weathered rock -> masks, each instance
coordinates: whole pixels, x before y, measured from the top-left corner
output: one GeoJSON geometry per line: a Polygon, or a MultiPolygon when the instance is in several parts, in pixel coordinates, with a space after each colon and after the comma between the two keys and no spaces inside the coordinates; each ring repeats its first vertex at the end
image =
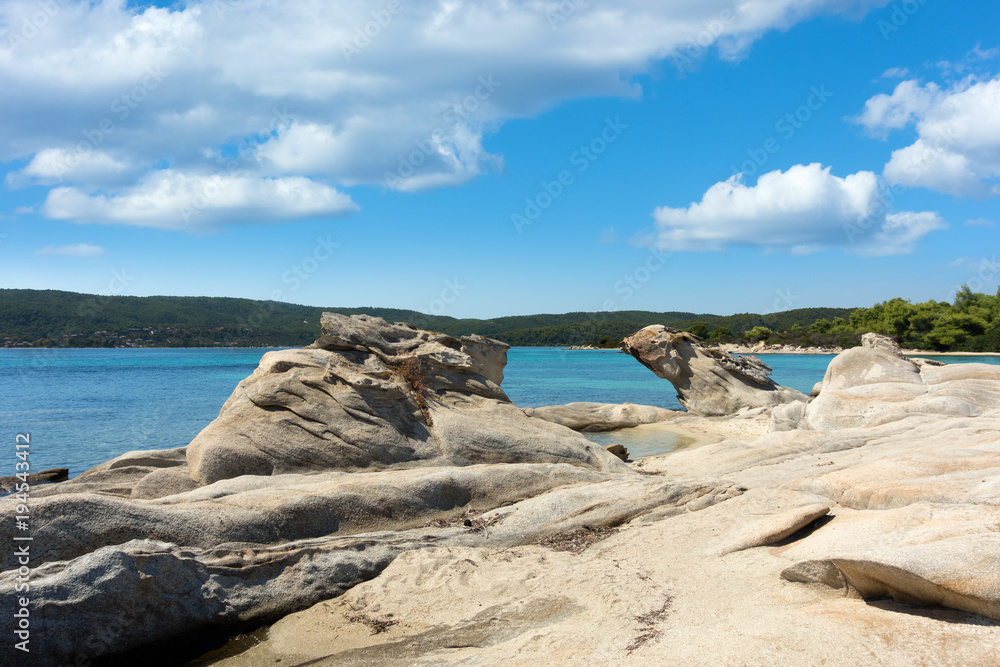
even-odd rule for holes
{"type": "Polygon", "coordinates": [[[37,498],[59,495],[86,493],[97,493],[103,495],[122,497],[131,497],[137,485],[150,475],[155,475],[149,484],[168,478],[162,475],[161,470],[168,469],[177,469],[183,471],[173,473],[169,478],[177,480],[182,486],[174,487],[188,489],[199,485],[193,479],[186,481],[180,478],[188,475],[186,463],[186,447],[165,450],[149,450],[131,451],[87,470],[76,477],[58,485],[41,487],[33,491],[32,495],[37,498]]]}
{"type": "Polygon", "coordinates": [[[583,437],[557,425],[529,418],[511,403],[500,387],[507,345],[475,335],[458,339],[362,315],[350,317],[327,313],[323,315],[323,333],[311,349],[268,352],[253,375],[241,382],[214,422],[204,429],[186,449],[191,477],[204,484],[241,475],[265,475],[318,470],[376,470],[432,465],[464,465],[506,462],[564,462],[596,469],[623,470],[628,467],[583,437]]]}
{"type": "Polygon", "coordinates": [[[176,467],[157,469],[143,476],[133,488],[130,495],[132,499],[154,499],[182,493],[196,489],[200,486],[189,474],[188,467],[186,465],[176,467]]]}
{"type": "Polygon", "coordinates": [[[902,359],[907,359],[896,342],[891,337],[881,334],[869,332],[862,335],[861,343],[864,348],[881,350],[902,359]]]}
{"type": "MultiPolygon", "coordinates": [[[[287,541],[380,530],[408,529],[435,517],[468,506],[486,509],[537,495],[566,484],[609,480],[608,474],[570,465],[536,464],[511,464],[388,471],[361,475],[339,472],[239,477],[151,501],[92,494],[61,494],[32,501],[33,542],[32,551],[33,563],[72,559],[109,544],[117,544],[136,539],[150,539],[206,549],[224,543],[278,544],[287,541]]],[[[0,561],[6,568],[15,565],[15,558],[8,552],[0,561]]]]}
{"type": "Polygon", "coordinates": [[[629,457],[629,452],[627,448],[620,444],[606,445],[605,449],[610,453],[616,456],[623,461],[628,461],[629,457]]]}
{"type": "MultiPolygon", "coordinates": [[[[333,649],[308,655],[293,652],[298,663],[473,662],[488,645],[492,662],[536,664],[556,660],[688,664],[771,664],[779,645],[784,664],[914,663],[992,664],[1000,648],[1000,624],[964,613],[1000,619],[1000,367],[974,364],[938,367],[902,359],[888,350],[863,347],[837,357],[815,401],[775,407],[773,432],[726,430],[729,439],[647,462],[641,477],[603,462],[609,452],[563,457],[560,462],[474,464],[498,455],[532,456],[523,440],[510,449],[493,421],[476,422],[477,415],[515,415],[517,433],[541,433],[579,443],[580,436],[519,412],[498,412],[501,344],[484,339],[455,345],[431,333],[415,342],[404,331],[363,346],[369,322],[350,322],[321,348],[271,355],[228,406],[251,420],[240,433],[270,470],[198,485],[177,453],[135,453],[32,495],[32,597],[41,613],[32,615],[32,655],[45,664],[63,664],[190,642],[205,634],[259,625],[332,597],[376,576],[362,593],[313,608],[321,625],[301,631],[303,644],[322,636],[333,649]],[[325,438],[327,423],[343,434],[374,429],[411,458],[324,471],[310,468],[325,442],[367,444],[360,456],[378,460],[377,439],[325,438]],[[526,546],[613,527],[625,528],[576,557],[526,546]],[[344,614],[399,613],[401,634],[374,635],[344,614]],[[367,642],[346,645],[330,618],[355,625],[367,642]],[[836,518],[787,544],[787,537],[831,508],[836,518]],[[400,424],[422,423],[427,442],[399,428],[400,424]],[[902,614],[887,597],[928,608],[902,614]],[[408,368],[404,342],[425,357],[408,368]],[[589,630],[599,618],[609,619],[601,634],[589,630]],[[295,440],[295,428],[322,442],[295,440]],[[417,401],[418,387],[438,387],[417,401]],[[866,605],[849,597],[884,598],[866,605]],[[413,459],[420,445],[432,454],[413,459]]],[[[0,578],[0,607],[15,608],[16,556],[6,553],[0,578]]],[[[742,418],[683,416],[682,421],[731,426],[742,418]]],[[[244,665],[272,664],[281,653],[248,656],[244,665]]],[[[759,426],[769,407],[744,411],[759,426]]],[[[14,498],[0,499],[0,514],[13,515],[14,498]]]]}
{"type": "Polygon", "coordinates": [[[657,407],[629,403],[619,404],[610,404],[583,402],[575,402],[567,404],[524,409],[525,413],[532,417],[559,424],[580,432],[599,432],[615,430],[664,421],[684,413],[657,407]]]}
{"type": "Polygon", "coordinates": [[[165,468],[186,465],[186,447],[164,450],[142,450],[130,451],[87,470],[80,474],[79,477],[86,477],[95,473],[127,467],[137,466],[155,468],[165,468]]]}
{"type": "Polygon", "coordinates": [[[715,349],[726,353],[743,355],[750,354],[785,354],[818,355],[835,355],[842,352],[843,348],[839,346],[826,347],[787,345],[777,345],[769,346],[762,341],[751,345],[743,344],[728,343],[715,345],[715,349]]]}
{"type": "Polygon", "coordinates": [[[53,468],[26,475],[25,481],[15,476],[7,477],[0,477],[0,493],[9,493],[14,491],[22,482],[26,482],[30,485],[37,484],[53,484],[66,481],[68,478],[69,469],[65,468],[53,468]]]}
{"type": "Polygon", "coordinates": [[[54,485],[45,485],[33,490],[32,497],[37,498],[85,493],[95,493],[103,495],[122,497],[129,497],[134,487],[147,475],[159,469],[143,466],[125,466],[112,469],[100,470],[86,476],[81,475],[62,483],[54,485]]]}
{"type": "MultiPolygon", "coordinates": [[[[402,552],[445,545],[509,547],[576,530],[618,525],[654,509],[684,513],[706,508],[740,494],[728,483],[679,483],[635,475],[610,475],[566,465],[498,465],[439,470],[390,471],[363,475],[339,473],[248,478],[226,481],[158,501],[135,503],[91,496],[55,497],[39,503],[38,566],[32,571],[32,600],[46,612],[32,619],[32,632],[48,640],[32,646],[32,657],[47,664],[76,664],[77,660],[122,654],[134,649],[267,623],[331,597],[377,575],[402,552]],[[478,505],[497,505],[534,492],[550,491],[488,512],[474,527],[433,528],[419,526],[428,519],[478,505]],[[86,516],[95,518],[79,527],[64,516],[68,510],[80,523],[86,516]],[[144,520],[151,539],[139,538],[144,520]],[[351,532],[363,526],[383,531],[351,532]]],[[[0,603],[14,606],[16,573],[9,561],[0,577],[0,603]]]]}
{"type": "Polygon", "coordinates": [[[804,507],[796,508],[746,524],[729,537],[723,547],[718,551],[719,555],[724,555],[746,549],[773,544],[793,534],[829,513],[830,508],[829,504],[811,504],[804,507]]]}
{"type": "Polygon", "coordinates": [[[660,325],[651,325],[626,338],[621,348],[659,376],[670,381],[677,391],[680,402],[689,412],[705,415],[728,415],[745,408],[769,407],[808,400],[805,395],[795,390],[777,385],[770,378],[771,369],[758,359],[751,356],[737,357],[703,345],[699,339],[691,334],[660,325]]]}
{"type": "Polygon", "coordinates": [[[996,367],[977,364],[942,365],[921,363],[905,357],[890,338],[874,334],[866,334],[863,338],[863,346],[845,351],[831,362],[816,396],[807,406],[789,405],[778,407],[773,412],[773,430],[808,429],[822,431],[874,426],[897,422],[909,416],[975,417],[1000,408],[1000,385],[997,381],[996,367]]]}
{"type": "Polygon", "coordinates": [[[788,580],[821,583],[836,588],[849,587],[849,594],[866,599],[890,597],[900,602],[928,606],[945,606],[1000,620],[1000,535],[996,532],[1000,506],[968,506],[915,503],[899,509],[848,513],[807,540],[802,540],[784,554],[788,559],[805,559],[781,575],[788,580]]]}

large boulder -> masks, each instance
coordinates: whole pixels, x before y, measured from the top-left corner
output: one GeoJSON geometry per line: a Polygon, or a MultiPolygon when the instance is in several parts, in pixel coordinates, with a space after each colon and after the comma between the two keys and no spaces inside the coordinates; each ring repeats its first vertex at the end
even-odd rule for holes
{"type": "Polygon", "coordinates": [[[256,371],[239,385],[216,418],[186,448],[190,475],[203,485],[242,475],[263,475],[324,470],[379,470],[419,466],[525,462],[569,463],[599,470],[627,470],[625,464],[576,433],[558,425],[528,417],[511,402],[501,388],[508,345],[478,336],[457,338],[362,315],[349,317],[325,312],[321,337],[309,348],[266,353],[256,371]]]}
{"type": "Polygon", "coordinates": [[[683,413],[658,407],[628,403],[620,404],[611,404],[587,402],[576,402],[567,404],[523,409],[529,416],[563,425],[575,431],[588,432],[599,432],[616,430],[665,421],[672,419],[683,413]]]}
{"type": "Polygon", "coordinates": [[[679,401],[691,413],[712,416],[733,414],[744,408],[772,407],[784,404],[807,401],[808,397],[798,391],[775,384],[770,377],[771,369],[754,356],[734,356],[703,345],[699,338],[689,333],[661,325],[652,325],[642,329],[622,341],[622,350],[630,354],[659,377],[669,380],[677,391],[679,401]]]}
{"type": "Polygon", "coordinates": [[[862,346],[845,351],[832,360],[814,399],[807,406],[789,405],[773,410],[772,430],[780,431],[802,429],[829,431],[894,423],[908,417],[924,416],[939,417],[976,417],[1000,407],[996,367],[980,364],[964,364],[948,365],[935,361],[907,358],[890,338],[877,334],[864,334],[862,346]]]}

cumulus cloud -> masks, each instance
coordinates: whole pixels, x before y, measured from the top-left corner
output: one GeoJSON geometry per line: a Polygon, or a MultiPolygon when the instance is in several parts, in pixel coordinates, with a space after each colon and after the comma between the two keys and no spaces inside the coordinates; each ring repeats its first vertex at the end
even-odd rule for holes
{"type": "Polygon", "coordinates": [[[49,192],[42,210],[46,217],[86,223],[123,224],[168,229],[194,231],[228,223],[258,223],[286,219],[312,218],[345,215],[357,211],[357,206],[349,196],[331,187],[303,177],[263,178],[246,174],[192,174],[170,170],[160,170],[151,174],[138,184],[112,195],[90,194],[75,187],[56,187],[49,192]]]}
{"type": "Polygon", "coordinates": [[[36,153],[30,162],[19,172],[8,174],[8,185],[14,187],[35,183],[46,185],[52,185],[64,182],[75,182],[94,187],[122,185],[128,176],[134,173],[134,167],[127,162],[100,151],[91,151],[80,153],[63,149],[45,149],[36,153]]]}
{"type": "Polygon", "coordinates": [[[866,102],[864,111],[854,120],[874,135],[887,136],[890,130],[903,128],[927,112],[942,92],[932,82],[925,87],[920,85],[917,81],[910,80],[899,83],[891,95],[881,94],[874,96],[866,102]]]}
{"type": "Polygon", "coordinates": [[[1000,76],[985,80],[969,78],[944,89],[933,83],[922,85],[915,81],[904,81],[898,85],[892,95],[878,95],[867,101],[864,112],[856,120],[874,133],[888,134],[892,130],[914,125],[918,138],[910,145],[894,151],[882,174],[891,182],[909,186],[922,187],[957,196],[988,197],[1000,194],[1000,116],[996,111],[1000,106],[1000,76]]]}
{"type": "MultiPolygon", "coordinates": [[[[730,59],[741,58],[760,35],[823,13],[858,15],[889,0],[717,0],[677,3],[512,0],[488,3],[465,0],[396,4],[319,0],[284,3],[193,1],[162,8],[115,0],[59,0],[41,24],[32,23],[41,6],[34,0],[4,0],[0,10],[0,82],[0,162],[26,161],[11,185],[34,183],[55,187],[44,210],[133,225],[171,219],[170,208],[155,212],[149,207],[174,204],[170,197],[144,197],[166,166],[177,173],[217,173],[228,161],[263,184],[297,178],[344,187],[369,183],[403,191],[453,185],[502,168],[502,157],[485,149],[483,139],[509,119],[532,117],[566,100],[603,95],[640,96],[633,77],[648,70],[652,62],[683,54],[684,63],[708,57],[709,51],[730,59]],[[76,167],[56,173],[55,160],[75,160],[76,167]]],[[[295,213],[273,189],[279,203],[262,208],[282,220],[295,213]]],[[[243,220],[240,200],[229,214],[215,208],[218,219],[243,220]]]]}
{"type": "Polygon", "coordinates": [[[864,256],[905,254],[912,251],[915,243],[932,231],[946,227],[939,214],[931,212],[890,212],[880,191],[878,179],[874,173],[864,171],[841,178],[832,174],[830,168],[815,163],[763,174],[754,186],[743,184],[741,174],[708,188],[701,200],[682,208],[660,207],[655,210],[656,234],[645,242],[663,250],[686,251],[716,251],[730,245],[758,246],[770,250],[785,250],[798,256],[836,247],[864,256]]]}
{"type": "Polygon", "coordinates": [[[73,257],[86,258],[97,257],[106,254],[105,249],[96,245],[85,243],[58,246],[47,246],[37,250],[35,254],[42,255],[57,255],[73,257]]]}

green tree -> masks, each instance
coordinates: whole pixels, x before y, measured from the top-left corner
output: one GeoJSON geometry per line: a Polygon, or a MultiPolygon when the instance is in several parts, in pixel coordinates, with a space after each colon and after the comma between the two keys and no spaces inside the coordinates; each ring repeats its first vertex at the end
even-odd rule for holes
{"type": "Polygon", "coordinates": [[[774,332],[769,328],[761,326],[756,326],[751,330],[744,333],[745,337],[752,341],[761,341],[770,338],[774,332]]]}
{"type": "Polygon", "coordinates": [[[832,325],[827,319],[823,318],[817,320],[812,324],[808,328],[811,333],[822,333],[820,334],[828,333],[830,330],[832,325]]]}
{"type": "Polygon", "coordinates": [[[990,326],[981,319],[967,314],[957,313],[939,318],[935,323],[933,328],[924,336],[924,340],[927,345],[937,350],[946,350],[951,349],[972,337],[984,334],[990,326]]]}

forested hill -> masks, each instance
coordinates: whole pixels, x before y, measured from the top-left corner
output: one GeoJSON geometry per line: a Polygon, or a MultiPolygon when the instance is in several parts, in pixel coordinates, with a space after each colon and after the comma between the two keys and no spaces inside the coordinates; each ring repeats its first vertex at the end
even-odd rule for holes
{"type": "Polygon", "coordinates": [[[743,314],[724,316],[678,312],[623,311],[610,313],[578,313],[513,316],[485,320],[426,315],[415,311],[375,307],[317,307],[236,298],[155,296],[151,297],[102,296],[50,290],[0,289],[0,346],[64,346],[77,347],[296,346],[308,344],[318,336],[320,315],[325,310],[345,314],[364,313],[456,336],[478,333],[520,346],[545,345],[615,345],[621,338],[647,325],[657,323],[680,328],[732,332],[735,337],[757,326],[779,331],[808,326],[818,320],[849,317],[853,309],[821,308],[801,309],[765,315],[743,314]]]}

